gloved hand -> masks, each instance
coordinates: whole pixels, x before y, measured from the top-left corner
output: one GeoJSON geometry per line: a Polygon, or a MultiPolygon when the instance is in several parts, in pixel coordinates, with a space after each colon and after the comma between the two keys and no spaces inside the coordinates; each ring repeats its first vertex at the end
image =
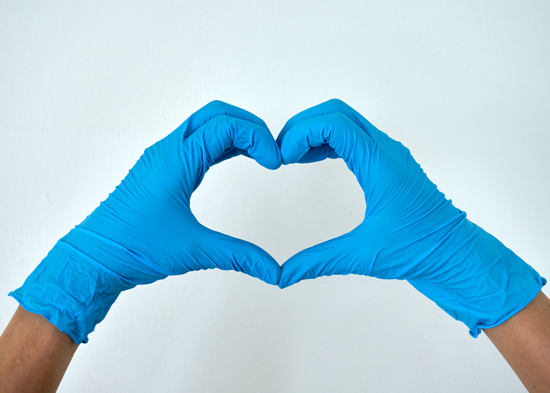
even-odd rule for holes
{"type": "Polygon", "coordinates": [[[407,148],[380,131],[353,109],[340,100],[331,100],[295,115],[287,122],[277,139],[284,164],[313,162],[329,158],[341,157],[356,177],[365,194],[366,208],[364,221],[353,231],[300,252],[283,264],[279,285],[282,289],[302,280],[337,274],[358,274],[387,279],[405,279],[454,318],[462,321],[468,326],[473,337],[477,337],[481,329],[498,325],[519,311],[534,298],[546,282],[538,273],[490,234],[466,219],[466,213],[454,207],[428,178],[407,148]]]}
{"type": "Polygon", "coordinates": [[[275,285],[280,277],[280,266],[270,255],[255,245],[213,231],[201,225],[190,211],[190,196],[198,186],[211,165],[243,152],[266,168],[275,169],[281,165],[280,153],[274,139],[263,121],[247,111],[215,100],[197,111],[172,133],[147,149],[119,186],[79,225],[58,241],[45,258],[26,280],[23,286],[10,294],[27,310],[44,316],[77,343],[85,343],[97,323],[101,322],[121,291],[190,271],[215,268],[240,271],[275,285]]]}

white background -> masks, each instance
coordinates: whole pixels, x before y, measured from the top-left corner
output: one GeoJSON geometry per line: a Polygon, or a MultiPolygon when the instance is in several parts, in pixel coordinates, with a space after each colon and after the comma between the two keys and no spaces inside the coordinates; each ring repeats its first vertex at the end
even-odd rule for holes
{"type": "MultiPolygon", "coordinates": [[[[550,277],[549,205],[550,179],[550,3],[441,3],[294,2],[154,3],[0,3],[0,291],[0,330],[4,329],[18,304],[6,294],[19,286],[59,238],[86,217],[112,191],[147,147],[169,133],[199,108],[215,98],[240,106],[264,118],[275,137],[288,118],[302,110],[334,97],[345,100],[379,128],[406,145],[440,189],[477,224],[489,231],[546,277],[550,277]]],[[[523,386],[484,334],[472,340],[463,324],[455,321],[405,282],[380,280],[359,276],[325,277],[282,290],[236,272],[204,271],[171,278],[123,293],[86,344],[79,348],[58,391],[62,392],[521,392],[523,386]]],[[[192,200],[192,208],[203,225],[257,243],[281,262],[300,250],[353,229],[362,219],[365,207],[361,190],[341,159],[268,171],[248,159],[240,157],[212,168],[192,200]]]]}

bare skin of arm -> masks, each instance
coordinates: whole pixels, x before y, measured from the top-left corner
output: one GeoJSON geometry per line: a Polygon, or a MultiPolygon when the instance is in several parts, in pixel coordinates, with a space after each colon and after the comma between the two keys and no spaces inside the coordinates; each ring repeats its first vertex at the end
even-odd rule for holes
{"type": "Polygon", "coordinates": [[[63,333],[41,315],[29,312],[19,306],[6,329],[0,338],[0,392],[5,393],[47,393],[56,391],[71,360],[78,346],[67,334],[63,333]]]}
{"type": "MultiPolygon", "coordinates": [[[[12,393],[55,392],[78,346],[69,336],[61,332],[43,317],[29,312],[19,307],[0,339],[0,392],[12,393]]],[[[513,369],[529,392],[534,393],[550,392],[550,301],[542,291],[524,309],[499,326],[484,331],[513,369]]]]}
{"type": "Polygon", "coordinates": [[[550,299],[541,291],[525,308],[508,320],[493,328],[484,330],[486,334],[515,372],[530,393],[550,393],[550,299]]]}

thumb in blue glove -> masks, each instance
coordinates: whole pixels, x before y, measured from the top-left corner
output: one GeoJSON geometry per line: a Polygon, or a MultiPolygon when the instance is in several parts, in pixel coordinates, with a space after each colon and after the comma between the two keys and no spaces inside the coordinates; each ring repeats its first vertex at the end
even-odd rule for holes
{"type": "Polygon", "coordinates": [[[121,291],[162,279],[170,275],[184,274],[190,271],[215,268],[240,271],[274,285],[278,283],[280,276],[280,266],[269,254],[253,244],[210,230],[199,223],[190,210],[190,198],[211,166],[239,154],[244,153],[266,168],[277,169],[281,163],[279,148],[264,122],[254,115],[242,109],[215,100],[197,111],[172,133],[147,149],[119,186],[81,223],[60,240],[26,280],[23,286],[10,294],[27,310],[44,316],[77,343],[85,343],[96,324],[102,321],[121,291]]]}
{"type": "Polygon", "coordinates": [[[364,221],[351,232],[298,253],[283,264],[279,287],[284,288],[302,280],[337,274],[356,274],[388,279],[405,279],[457,320],[461,320],[468,326],[473,337],[477,337],[481,329],[496,326],[515,314],[531,301],[546,282],[538,273],[495,238],[468,220],[465,213],[453,206],[428,178],[407,148],[376,128],[356,111],[340,100],[331,100],[300,113],[289,120],[277,138],[284,164],[314,162],[329,158],[342,158],[356,177],[365,194],[366,208],[364,221]]]}

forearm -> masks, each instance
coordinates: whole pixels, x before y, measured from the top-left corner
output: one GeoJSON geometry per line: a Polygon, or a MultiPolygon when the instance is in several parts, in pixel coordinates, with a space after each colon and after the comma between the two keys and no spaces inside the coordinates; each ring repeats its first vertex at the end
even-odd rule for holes
{"type": "Polygon", "coordinates": [[[511,318],[503,323],[493,328],[484,330],[487,335],[518,376],[529,392],[550,392],[550,299],[541,291],[526,307],[511,318]]]}
{"type": "Polygon", "coordinates": [[[65,334],[39,314],[31,313],[19,306],[6,329],[0,338],[0,391],[4,393],[14,393],[18,392],[33,393],[55,392],[78,346],[69,336],[65,334]]]}

